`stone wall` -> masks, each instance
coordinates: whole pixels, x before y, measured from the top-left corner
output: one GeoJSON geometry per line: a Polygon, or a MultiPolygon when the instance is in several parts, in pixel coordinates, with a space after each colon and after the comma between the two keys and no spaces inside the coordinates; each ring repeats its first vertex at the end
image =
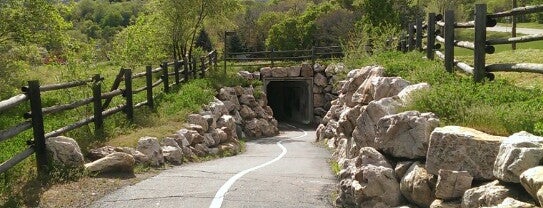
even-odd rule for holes
{"type": "Polygon", "coordinates": [[[412,111],[400,112],[401,107],[409,101],[413,93],[424,93],[430,86],[424,83],[412,84],[399,77],[383,77],[384,69],[378,66],[370,66],[350,71],[347,78],[343,83],[338,99],[332,101],[332,105],[317,129],[317,140],[323,141],[335,150],[333,156],[340,166],[339,179],[339,187],[340,193],[336,201],[338,205],[350,207],[527,207],[535,207],[543,201],[543,165],[543,138],[522,132],[506,137],[493,136],[473,129],[456,126],[439,127],[439,120],[434,113],[412,111]]]}
{"type": "Polygon", "coordinates": [[[140,138],[136,148],[106,146],[90,150],[86,161],[92,161],[84,165],[85,159],[74,139],[63,137],[48,138],[47,143],[47,148],[54,162],[61,166],[72,168],[85,169],[90,172],[102,173],[113,172],[132,172],[135,164],[140,164],[152,166],[161,166],[167,163],[174,165],[179,165],[186,161],[193,161],[199,157],[204,157],[208,155],[224,155],[237,154],[241,149],[239,139],[243,137],[253,138],[274,136],[279,134],[278,123],[273,117],[273,112],[267,104],[266,95],[261,95],[257,100],[254,96],[254,90],[251,86],[246,88],[238,87],[221,88],[214,101],[204,106],[202,111],[197,114],[188,115],[185,126],[168,137],[160,139],[148,136],[140,138]]]}

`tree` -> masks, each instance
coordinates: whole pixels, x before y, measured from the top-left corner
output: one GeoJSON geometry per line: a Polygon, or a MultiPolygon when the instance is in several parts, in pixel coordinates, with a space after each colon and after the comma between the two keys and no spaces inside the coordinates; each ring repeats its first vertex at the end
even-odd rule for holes
{"type": "Polygon", "coordinates": [[[338,9],[323,15],[322,15],[315,20],[316,30],[313,36],[314,41],[315,39],[316,46],[325,46],[340,45],[342,40],[346,40],[354,28],[356,18],[354,13],[346,9],[338,9]]]}
{"type": "Polygon", "coordinates": [[[271,27],[266,43],[267,46],[280,50],[284,50],[305,49],[309,48],[316,43],[313,35],[317,29],[315,22],[319,17],[332,11],[339,8],[328,1],[319,5],[310,5],[306,11],[299,16],[295,17],[290,17],[271,27]]]}
{"type": "Polygon", "coordinates": [[[196,41],[196,47],[199,47],[208,52],[212,51],[213,49],[213,45],[212,47],[211,41],[208,34],[207,33],[203,28],[200,32],[196,41]]]}
{"type": "Polygon", "coordinates": [[[196,42],[196,36],[202,29],[207,20],[212,21],[223,21],[239,8],[239,2],[236,0],[196,0],[192,1],[180,0],[151,0],[146,6],[147,12],[143,15],[139,16],[136,24],[127,28],[127,32],[122,32],[116,39],[116,56],[124,60],[129,57],[141,55],[146,59],[153,58],[160,58],[165,59],[162,55],[167,53],[167,57],[180,60],[187,54],[191,59],[196,42]],[[137,37],[138,41],[143,40],[145,47],[137,47],[129,37],[137,37]],[[161,56],[155,56],[145,53],[150,50],[161,56]],[[145,50],[140,52],[129,51],[132,46],[136,50],[145,50]],[[146,34],[150,37],[144,40],[146,34]]]}

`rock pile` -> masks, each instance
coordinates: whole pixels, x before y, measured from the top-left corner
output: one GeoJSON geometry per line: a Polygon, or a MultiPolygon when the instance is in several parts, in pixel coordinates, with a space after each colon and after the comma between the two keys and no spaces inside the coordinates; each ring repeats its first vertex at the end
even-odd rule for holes
{"type": "Polygon", "coordinates": [[[87,158],[93,161],[84,165],[84,159],[77,143],[73,139],[65,137],[48,138],[47,143],[49,154],[55,162],[71,168],[84,168],[90,172],[102,173],[113,172],[125,172],[132,173],[135,164],[141,164],[153,166],[162,166],[166,162],[175,165],[181,165],[185,160],[192,161],[198,157],[203,157],[207,155],[226,154],[237,154],[240,150],[239,137],[246,135],[250,137],[267,137],[277,135],[279,131],[271,109],[267,104],[266,96],[262,93],[258,94],[258,99],[254,97],[255,92],[253,88],[232,87],[221,89],[214,101],[205,106],[200,113],[188,115],[186,126],[171,135],[161,140],[155,137],[140,137],[136,148],[106,146],[90,150],[87,158]]]}
{"type": "Polygon", "coordinates": [[[334,156],[341,168],[339,189],[340,193],[336,201],[338,205],[360,207],[394,207],[401,206],[414,207],[535,207],[543,202],[543,165],[543,138],[524,132],[515,134],[507,138],[489,135],[470,128],[454,126],[439,127],[439,120],[433,113],[412,111],[399,112],[400,107],[409,102],[413,94],[429,88],[428,84],[423,83],[413,85],[399,77],[383,77],[384,69],[378,66],[370,66],[350,71],[341,88],[339,97],[333,101],[317,130],[317,140],[324,140],[329,147],[335,149],[334,156]]]}

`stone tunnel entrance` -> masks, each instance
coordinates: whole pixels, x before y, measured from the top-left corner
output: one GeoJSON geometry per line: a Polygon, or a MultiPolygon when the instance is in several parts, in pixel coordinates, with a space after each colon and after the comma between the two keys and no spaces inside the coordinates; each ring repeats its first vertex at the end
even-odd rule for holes
{"type": "Polygon", "coordinates": [[[264,78],[264,89],[267,95],[268,100],[268,104],[273,110],[275,118],[279,121],[300,123],[305,124],[309,124],[313,122],[313,98],[312,90],[313,82],[312,78],[305,78],[298,77],[294,78],[264,78]]]}

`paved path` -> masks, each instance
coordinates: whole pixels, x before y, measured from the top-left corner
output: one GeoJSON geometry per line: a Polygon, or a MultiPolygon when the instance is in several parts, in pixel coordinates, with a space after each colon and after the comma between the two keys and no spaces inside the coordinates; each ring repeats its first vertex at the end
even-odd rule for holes
{"type": "Polygon", "coordinates": [[[315,133],[313,129],[304,131],[290,127],[283,127],[281,135],[276,137],[247,142],[247,152],[237,156],[219,159],[202,163],[194,163],[177,167],[167,170],[156,176],[129,187],[123,188],[95,202],[92,207],[188,207],[192,208],[245,207],[309,207],[313,208],[322,207],[332,207],[331,200],[331,194],[336,185],[336,180],[331,172],[327,162],[330,155],[328,151],[313,144],[315,133]]]}
{"type": "MultiPolygon", "coordinates": [[[[521,28],[517,28],[517,33],[520,34],[532,35],[533,34],[539,34],[543,33],[543,29],[522,28],[521,28]]],[[[511,32],[511,27],[503,26],[496,26],[492,27],[489,27],[488,26],[487,31],[504,32],[511,32]]]]}

